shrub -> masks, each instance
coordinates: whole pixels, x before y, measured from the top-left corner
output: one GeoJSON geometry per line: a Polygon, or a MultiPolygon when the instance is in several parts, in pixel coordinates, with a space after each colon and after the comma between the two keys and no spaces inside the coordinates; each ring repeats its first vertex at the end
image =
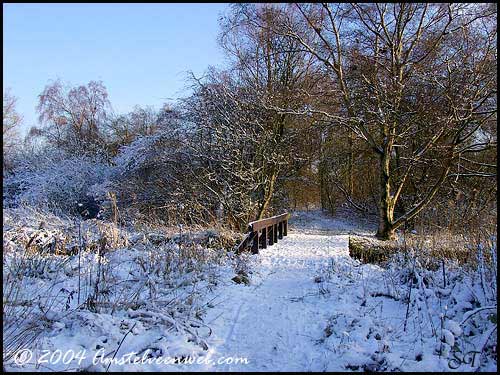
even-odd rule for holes
{"type": "Polygon", "coordinates": [[[39,155],[25,158],[11,174],[5,177],[4,184],[4,207],[26,205],[74,214],[78,212],[78,202],[86,201],[93,185],[103,182],[109,174],[110,167],[103,162],[86,156],[70,156],[62,152],[50,151],[39,155]]]}

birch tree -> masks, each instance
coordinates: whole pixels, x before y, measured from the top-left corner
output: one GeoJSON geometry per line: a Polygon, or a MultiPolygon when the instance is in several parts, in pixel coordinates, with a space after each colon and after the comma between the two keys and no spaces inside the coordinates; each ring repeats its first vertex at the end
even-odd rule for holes
{"type": "Polygon", "coordinates": [[[102,82],[91,81],[86,85],[71,87],[65,87],[59,79],[47,85],[39,97],[39,102],[37,108],[39,115],[39,120],[42,125],[41,131],[49,143],[72,154],[89,153],[103,153],[106,148],[106,139],[105,126],[111,111],[111,107],[106,89],[102,82]]]}
{"type": "Polygon", "coordinates": [[[15,148],[19,143],[20,138],[19,135],[19,128],[22,122],[22,116],[17,112],[16,107],[17,98],[13,96],[9,89],[6,89],[3,94],[3,169],[7,171],[10,167],[10,159],[15,148]]]}

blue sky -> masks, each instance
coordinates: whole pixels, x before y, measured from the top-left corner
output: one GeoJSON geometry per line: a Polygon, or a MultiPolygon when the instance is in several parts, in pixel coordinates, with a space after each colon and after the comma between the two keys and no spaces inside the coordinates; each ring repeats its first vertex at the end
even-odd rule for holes
{"type": "Polygon", "coordinates": [[[202,74],[209,65],[223,66],[224,56],[216,41],[220,15],[228,8],[227,4],[213,3],[209,4],[3,4],[3,66],[4,88],[10,87],[12,92],[18,99],[17,109],[23,116],[25,130],[37,122],[35,107],[40,93],[49,81],[58,78],[73,85],[84,84],[91,80],[102,80],[107,88],[114,111],[120,113],[132,110],[134,105],[152,105],[157,108],[169,98],[176,98],[186,93],[185,84],[186,71],[192,70],[196,74],[202,74]]]}

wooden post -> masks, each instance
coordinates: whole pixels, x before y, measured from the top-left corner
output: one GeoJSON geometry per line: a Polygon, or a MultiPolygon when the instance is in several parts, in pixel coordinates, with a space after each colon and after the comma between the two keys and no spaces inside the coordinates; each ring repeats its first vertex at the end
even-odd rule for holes
{"type": "Polygon", "coordinates": [[[278,224],[278,239],[282,239],[283,237],[283,223],[281,220],[278,224]]]}
{"type": "Polygon", "coordinates": [[[263,249],[266,249],[267,247],[267,228],[263,228],[262,231],[262,240],[261,244],[263,249]]]}
{"type": "Polygon", "coordinates": [[[276,224],[274,224],[273,229],[273,235],[274,243],[277,243],[278,241],[278,225],[276,224]]]}
{"type": "Polygon", "coordinates": [[[254,254],[258,254],[259,252],[259,232],[258,230],[254,232],[253,231],[254,239],[253,237],[252,249],[252,253],[254,254]]]}
{"type": "Polygon", "coordinates": [[[286,236],[287,236],[287,224],[288,220],[285,220],[284,222],[283,235],[286,236]]]}
{"type": "Polygon", "coordinates": [[[267,227],[268,231],[269,243],[269,245],[273,245],[274,241],[273,226],[272,224],[271,226],[267,227]]]}

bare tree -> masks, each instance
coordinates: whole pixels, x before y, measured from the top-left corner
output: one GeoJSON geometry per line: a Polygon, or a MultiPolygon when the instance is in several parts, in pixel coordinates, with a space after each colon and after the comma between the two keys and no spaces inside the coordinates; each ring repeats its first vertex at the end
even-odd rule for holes
{"type": "Polygon", "coordinates": [[[308,138],[307,133],[310,120],[306,118],[299,119],[286,113],[279,112],[274,108],[302,108],[308,103],[304,93],[313,89],[321,79],[321,75],[315,70],[310,58],[298,42],[285,36],[272,32],[272,26],[281,22],[288,15],[282,8],[269,4],[241,4],[232,6],[230,14],[223,19],[220,43],[232,60],[231,70],[236,77],[241,88],[246,91],[251,91],[254,95],[245,95],[246,100],[252,96],[255,106],[256,120],[262,126],[260,152],[266,154],[259,168],[260,172],[258,209],[256,215],[257,220],[265,216],[277,190],[278,180],[295,174],[297,168],[305,167],[308,158],[303,158],[299,164],[298,147],[308,138]],[[263,140],[269,135],[268,141],[263,140]]]}
{"type": "Polygon", "coordinates": [[[102,152],[105,147],[104,125],[108,118],[111,108],[106,88],[101,82],[92,81],[85,85],[70,88],[64,87],[60,79],[46,86],[43,92],[39,96],[39,103],[37,107],[40,123],[44,124],[43,133],[49,143],[71,153],[91,153],[102,152]]]}
{"type": "Polygon", "coordinates": [[[256,105],[255,92],[245,91],[228,73],[211,70],[203,80],[194,78],[194,94],[183,102],[184,116],[192,125],[193,132],[187,145],[194,161],[186,166],[191,178],[200,187],[198,194],[205,200],[205,204],[220,220],[237,229],[243,229],[247,222],[253,219],[259,207],[260,194],[266,181],[264,176],[264,167],[266,160],[273,161],[273,154],[265,155],[266,143],[271,136],[262,123],[265,113],[256,105]]]}
{"type": "MultiPolygon", "coordinates": [[[[379,160],[379,225],[377,236],[384,239],[392,239],[396,229],[419,214],[431,201],[447,179],[455,174],[458,163],[465,155],[475,154],[496,147],[496,132],[491,124],[496,120],[496,10],[489,5],[469,4],[395,4],[295,4],[286,23],[273,28],[275,32],[299,42],[332,77],[331,90],[340,96],[340,106],[334,110],[317,106],[313,111],[322,114],[331,124],[346,127],[358,138],[364,141],[379,160]],[[413,196],[411,207],[400,207],[400,216],[394,217],[396,206],[403,201],[401,197],[409,194],[413,196]],[[419,187],[410,189],[411,183],[416,184],[420,180],[419,187]]],[[[490,169],[488,173],[476,171],[470,173],[493,177],[497,174],[490,169]]]]}
{"type": "Polygon", "coordinates": [[[10,169],[10,159],[15,147],[19,145],[20,138],[19,133],[19,127],[23,121],[21,115],[17,112],[16,107],[17,98],[11,94],[10,90],[8,89],[3,92],[3,166],[4,170],[10,169]]]}
{"type": "Polygon", "coordinates": [[[135,139],[140,136],[148,136],[154,134],[158,129],[161,121],[160,114],[151,107],[142,108],[138,106],[135,106],[134,110],[127,114],[117,116],[107,121],[107,126],[110,139],[108,145],[112,154],[116,154],[121,146],[129,144],[135,139]]]}

